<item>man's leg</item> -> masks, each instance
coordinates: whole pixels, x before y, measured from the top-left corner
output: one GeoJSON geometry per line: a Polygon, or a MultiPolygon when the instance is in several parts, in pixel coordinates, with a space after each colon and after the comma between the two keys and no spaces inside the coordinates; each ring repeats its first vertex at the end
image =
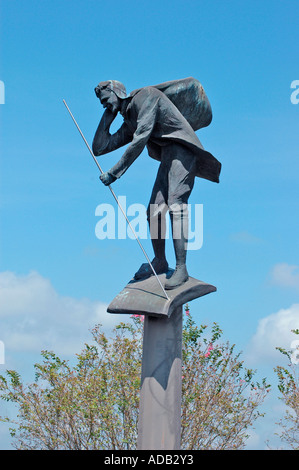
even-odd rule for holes
{"type": "Polygon", "coordinates": [[[155,257],[156,258],[162,261],[166,261],[165,254],[166,223],[166,213],[168,212],[168,208],[165,203],[161,204],[155,204],[150,204],[148,210],[148,220],[150,232],[151,240],[155,257]]]}
{"type": "MultiPolygon", "coordinates": [[[[165,195],[167,191],[167,177],[168,171],[161,162],[154,186],[147,211],[147,217],[149,225],[151,240],[155,257],[152,261],[152,264],[157,274],[168,272],[168,264],[165,255],[166,220],[166,214],[168,210],[165,200],[165,195]]],[[[136,273],[134,277],[136,280],[145,279],[153,274],[152,270],[148,263],[144,263],[136,273]]]]}
{"type": "Polygon", "coordinates": [[[188,238],[188,226],[189,222],[188,215],[188,208],[187,204],[177,204],[175,208],[170,207],[170,215],[172,230],[173,243],[176,261],[176,265],[175,270],[171,277],[166,281],[165,288],[168,289],[173,289],[179,286],[188,280],[189,277],[186,265],[186,261],[188,238]]]}
{"type": "Polygon", "coordinates": [[[193,188],[195,176],[195,159],[193,153],[184,147],[176,144],[171,146],[172,156],[172,162],[170,168],[168,177],[169,181],[168,202],[171,220],[173,241],[176,261],[176,267],[174,272],[170,278],[166,281],[165,289],[173,289],[181,285],[188,280],[189,277],[186,265],[186,261],[188,238],[188,226],[189,222],[188,215],[188,199],[193,188]]]}

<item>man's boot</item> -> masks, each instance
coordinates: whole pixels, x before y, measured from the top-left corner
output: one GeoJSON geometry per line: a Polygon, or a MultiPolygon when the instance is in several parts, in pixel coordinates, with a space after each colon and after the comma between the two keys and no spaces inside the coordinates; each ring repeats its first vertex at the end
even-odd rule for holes
{"type": "MultiPolygon", "coordinates": [[[[149,218],[149,223],[151,235],[151,240],[155,256],[152,262],[151,262],[156,274],[160,274],[168,272],[168,264],[165,255],[165,214],[164,216],[164,220],[160,212],[155,217],[149,218]]],[[[139,280],[145,279],[154,274],[149,263],[144,263],[135,274],[134,279],[139,280]]]]}
{"type": "Polygon", "coordinates": [[[173,241],[176,260],[176,266],[175,270],[170,278],[166,280],[165,289],[171,290],[178,287],[187,281],[189,277],[186,266],[186,260],[188,237],[188,209],[185,207],[179,210],[175,210],[170,213],[172,227],[173,241]]]}

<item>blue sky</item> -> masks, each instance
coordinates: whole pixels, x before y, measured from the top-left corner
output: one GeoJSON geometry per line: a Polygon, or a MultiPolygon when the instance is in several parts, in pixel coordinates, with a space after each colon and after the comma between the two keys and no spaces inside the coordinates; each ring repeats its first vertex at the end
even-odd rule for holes
{"type": "MultiPolygon", "coordinates": [[[[87,329],[100,321],[108,328],[116,320],[106,313],[106,307],[144,261],[142,252],[134,240],[97,240],[95,208],[102,203],[114,203],[108,190],[98,180],[99,173],[61,101],[66,100],[86,137],[91,142],[102,113],[101,105],[94,95],[94,88],[99,81],[113,78],[122,81],[128,90],[190,76],[197,78],[204,86],[213,108],[213,124],[197,133],[203,145],[221,161],[223,166],[219,186],[198,178],[189,203],[203,205],[203,247],[188,254],[189,274],[217,286],[218,292],[192,302],[191,311],[199,322],[218,322],[227,338],[243,351],[248,365],[274,380],[272,370],[280,358],[274,346],[291,346],[290,328],[298,328],[299,259],[298,212],[299,180],[298,137],[299,105],[291,103],[291,82],[299,80],[298,59],[298,2],[273,0],[253,1],[128,1],[107,2],[88,0],[40,1],[2,0],[0,10],[1,14],[0,79],[5,85],[5,104],[0,105],[1,139],[0,182],[0,339],[5,343],[5,364],[0,366],[0,374],[7,368],[16,368],[29,380],[33,379],[32,363],[38,361],[40,349],[49,348],[70,358],[91,337],[87,329]]],[[[147,205],[158,166],[144,151],[124,176],[112,186],[117,195],[126,195],[128,205],[135,203],[147,205]]],[[[268,400],[269,416],[251,438],[248,448],[265,448],[265,440],[273,438],[273,428],[280,406],[274,391],[268,400]]],[[[99,159],[103,169],[108,170],[123,154],[120,150],[99,159]]],[[[10,446],[7,428],[1,428],[0,436],[2,448],[10,446]]],[[[167,243],[168,257],[172,266],[174,259],[171,243],[167,243]]],[[[144,245],[151,257],[151,243],[146,239],[144,245]]]]}

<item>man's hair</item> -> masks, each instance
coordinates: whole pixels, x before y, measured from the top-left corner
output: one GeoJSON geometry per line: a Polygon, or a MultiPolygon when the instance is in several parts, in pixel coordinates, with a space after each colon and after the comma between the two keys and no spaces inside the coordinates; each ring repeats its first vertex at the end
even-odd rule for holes
{"type": "Polygon", "coordinates": [[[106,89],[108,89],[115,93],[118,97],[122,99],[127,97],[125,86],[120,82],[115,80],[107,80],[109,81],[104,81],[99,83],[95,89],[96,96],[100,99],[100,94],[101,90],[106,89]]]}

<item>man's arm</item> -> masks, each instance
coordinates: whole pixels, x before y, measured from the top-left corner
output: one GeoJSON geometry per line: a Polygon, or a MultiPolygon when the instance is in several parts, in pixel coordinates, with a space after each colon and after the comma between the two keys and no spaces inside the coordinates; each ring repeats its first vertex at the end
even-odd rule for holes
{"type": "Polygon", "coordinates": [[[152,94],[150,89],[145,89],[138,93],[135,99],[136,103],[135,104],[137,108],[140,106],[137,121],[137,128],[133,136],[133,140],[117,164],[112,167],[108,172],[116,178],[122,176],[129,167],[141,153],[148,141],[155,125],[156,120],[159,97],[152,94]]]}
{"type": "Polygon", "coordinates": [[[117,114],[113,114],[109,109],[106,109],[102,117],[98,127],[95,134],[92,145],[92,149],[95,156],[99,156],[110,152],[120,147],[129,143],[132,139],[132,135],[125,122],[115,134],[111,135],[109,131],[111,124],[115,118],[117,114]]]}

